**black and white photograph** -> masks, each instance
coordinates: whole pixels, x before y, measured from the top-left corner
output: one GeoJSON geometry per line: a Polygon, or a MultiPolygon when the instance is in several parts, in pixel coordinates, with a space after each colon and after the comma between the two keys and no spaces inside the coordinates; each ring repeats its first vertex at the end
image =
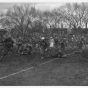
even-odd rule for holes
{"type": "Polygon", "coordinates": [[[0,86],[88,86],[88,2],[60,2],[49,2],[46,1],[42,2],[35,2],[37,1],[31,2],[20,2],[8,2],[4,1],[6,2],[0,2],[0,86]]]}

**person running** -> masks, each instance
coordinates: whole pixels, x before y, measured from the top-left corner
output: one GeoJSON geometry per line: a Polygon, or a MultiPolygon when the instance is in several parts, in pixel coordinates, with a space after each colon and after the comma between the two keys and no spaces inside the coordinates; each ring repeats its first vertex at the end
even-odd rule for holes
{"type": "Polygon", "coordinates": [[[36,49],[36,40],[34,39],[32,39],[32,44],[33,50],[35,53],[36,49]]]}
{"type": "Polygon", "coordinates": [[[63,39],[60,43],[61,51],[64,52],[65,50],[66,45],[67,45],[65,41],[63,39]]]}
{"type": "Polygon", "coordinates": [[[22,54],[22,49],[23,45],[22,41],[18,41],[17,44],[17,52],[18,54],[22,54]]]}
{"type": "Polygon", "coordinates": [[[60,42],[60,48],[62,49],[60,51],[61,56],[62,54],[66,56],[66,54],[64,53],[67,45],[67,43],[63,40],[60,42]],[[63,53],[61,54],[61,53],[63,53]]]}
{"type": "Polygon", "coordinates": [[[47,50],[48,45],[46,40],[45,37],[42,37],[40,43],[40,48],[41,56],[42,58],[40,59],[43,59],[45,55],[45,51],[47,50]]]}
{"type": "Polygon", "coordinates": [[[58,48],[58,38],[55,38],[54,40],[55,44],[55,47],[58,48]]]}
{"type": "Polygon", "coordinates": [[[81,40],[79,41],[78,41],[77,45],[79,50],[81,50],[82,52],[83,48],[83,41],[81,40]]]}
{"type": "Polygon", "coordinates": [[[86,47],[86,41],[83,35],[81,38],[81,42],[82,41],[84,46],[86,47]]]}

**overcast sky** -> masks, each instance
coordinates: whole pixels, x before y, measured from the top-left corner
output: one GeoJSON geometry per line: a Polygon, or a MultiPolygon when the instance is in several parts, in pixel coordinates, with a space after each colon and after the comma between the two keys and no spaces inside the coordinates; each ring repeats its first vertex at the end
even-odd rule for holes
{"type": "MultiPolygon", "coordinates": [[[[60,6],[64,4],[65,3],[35,3],[35,7],[40,10],[52,10],[52,9],[60,6]]],[[[0,3],[0,11],[6,11],[7,9],[12,7],[13,5],[18,4],[20,3],[0,3]]]]}
{"type": "Polygon", "coordinates": [[[64,4],[65,3],[45,3],[47,4],[42,3],[44,4],[37,4],[36,7],[37,8],[41,10],[52,10],[52,9],[60,6],[64,4]]]}
{"type": "Polygon", "coordinates": [[[66,2],[88,2],[87,0],[0,0],[0,11],[4,11],[13,6],[14,4],[22,2],[27,3],[27,2],[30,3],[31,2],[31,3],[35,3],[36,4],[36,8],[40,9],[40,10],[50,10],[59,6],[63,5],[64,3],[66,3],[66,2]],[[15,3],[15,2],[17,2],[15,3]],[[5,3],[4,3],[5,2],[5,3]],[[11,2],[12,2],[12,3],[11,2]],[[61,2],[61,3],[60,2],[61,2]],[[37,4],[36,3],[37,3],[37,4]]]}

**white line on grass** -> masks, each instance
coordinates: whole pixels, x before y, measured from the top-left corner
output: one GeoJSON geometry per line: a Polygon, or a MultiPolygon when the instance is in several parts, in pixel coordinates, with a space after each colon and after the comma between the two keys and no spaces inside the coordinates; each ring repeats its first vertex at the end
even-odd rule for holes
{"type": "Polygon", "coordinates": [[[13,73],[9,75],[2,77],[0,79],[3,79],[14,75],[18,74],[22,72],[24,72],[33,68],[35,67],[31,67],[29,68],[28,68],[24,70],[18,71],[20,72],[13,73]]]}
{"type": "MultiPolygon", "coordinates": [[[[31,67],[17,72],[15,73],[13,73],[9,75],[1,77],[0,79],[4,79],[11,76],[24,72],[28,70],[30,70],[34,68],[35,67],[31,67]]],[[[58,58],[51,60],[44,63],[38,65],[40,66],[44,64],[48,63],[57,59],[60,59],[58,58]]],[[[74,52],[66,55],[68,56],[75,53],[76,51],[74,52]]]]}

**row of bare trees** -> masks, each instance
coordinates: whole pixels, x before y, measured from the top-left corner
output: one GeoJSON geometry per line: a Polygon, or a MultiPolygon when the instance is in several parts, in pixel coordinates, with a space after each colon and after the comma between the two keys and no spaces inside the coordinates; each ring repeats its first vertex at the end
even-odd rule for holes
{"type": "Polygon", "coordinates": [[[86,3],[66,3],[66,4],[60,7],[56,8],[51,11],[41,11],[32,6],[31,5],[31,4],[14,5],[11,9],[7,9],[9,10],[5,13],[1,13],[0,16],[0,23],[3,27],[7,27],[6,28],[10,34],[12,34],[16,36],[18,35],[22,36],[26,36],[32,32],[48,32],[50,33],[52,28],[58,28],[62,27],[71,28],[75,28],[73,27],[78,28],[80,26],[81,28],[86,27],[87,27],[88,19],[88,4],[86,3]]]}

